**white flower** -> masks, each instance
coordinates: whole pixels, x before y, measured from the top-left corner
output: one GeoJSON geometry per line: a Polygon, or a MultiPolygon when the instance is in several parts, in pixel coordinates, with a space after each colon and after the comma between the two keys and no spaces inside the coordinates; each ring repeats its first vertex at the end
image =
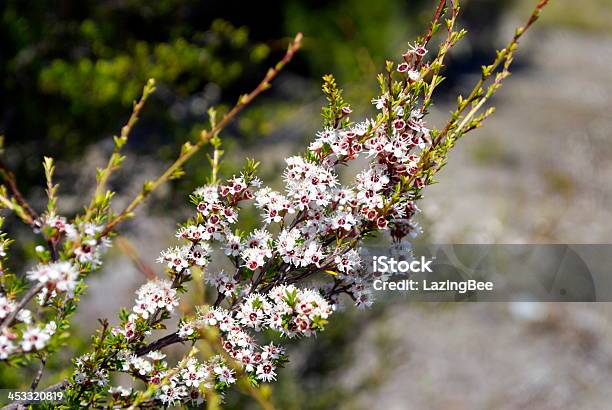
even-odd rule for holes
{"type": "Polygon", "coordinates": [[[386,107],[385,106],[387,98],[387,95],[385,94],[377,98],[375,98],[371,100],[372,104],[374,104],[377,110],[381,110],[386,107]]]}
{"type": "Polygon", "coordinates": [[[132,390],[132,388],[128,388],[121,386],[118,386],[114,387],[110,387],[108,391],[111,395],[115,396],[119,396],[126,397],[130,395],[132,390]]]}
{"type": "Polygon", "coordinates": [[[57,329],[57,325],[56,322],[52,320],[45,326],[45,332],[50,335],[56,334],[55,333],[57,329]]]}
{"type": "Polygon", "coordinates": [[[154,280],[149,282],[148,282],[137,291],[137,297],[133,309],[134,313],[146,319],[148,319],[150,315],[155,313],[159,309],[165,309],[168,311],[172,311],[176,305],[178,307],[178,300],[176,290],[172,288],[172,283],[167,280],[154,280]]]}
{"type": "Polygon", "coordinates": [[[66,218],[59,216],[51,215],[46,219],[45,224],[57,230],[61,234],[65,234],[68,239],[72,240],[77,238],[77,231],[74,225],[67,223],[66,218]]]}
{"type": "Polygon", "coordinates": [[[241,238],[238,236],[233,234],[229,234],[225,236],[226,245],[224,251],[226,255],[231,256],[235,256],[239,255],[240,251],[242,250],[243,246],[241,242],[241,238]]]}
{"type": "Polygon", "coordinates": [[[331,225],[333,229],[340,229],[345,231],[349,231],[357,224],[357,220],[353,214],[348,212],[341,211],[336,213],[333,217],[331,221],[331,225]]]}
{"type": "Polygon", "coordinates": [[[6,359],[10,356],[12,352],[14,352],[16,347],[10,339],[4,335],[0,335],[0,360],[2,360],[6,359]]]}
{"type": "Polygon", "coordinates": [[[54,285],[55,289],[61,292],[67,292],[70,296],[76,287],[79,274],[78,270],[72,263],[65,261],[60,261],[47,264],[41,264],[28,272],[27,275],[30,280],[54,285]]]}
{"type": "Polygon", "coordinates": [[[166,355],[159,351],[152,351],[147,354],[147,357],[155,361],[157,361],[161,360],[166,357],[166,355]]]}
{"type": "Polygon", "coordinates": [[[194,324],[190,322],[184,322],[181,326],[178,332],[178,336],[182,339],[186,339],[194,333],[194,324]]]}
{"type": "Polygon", "coordinates": [[[262,181],[256,176],[251,179],[250,185],[257,188],[261,187],[262,183],[262,181]]]}
{"type": "Polygon", "coordinates": [[[322,148],[325,144],[329,144],[329,145],[333,144],[337,142],[337,134],[335,129],[329,127],[317,133],[317,139],[309,146],[309,150],[316,151],[322,148]]]}
{"type": "Polygon", "coordinates": [[[263,266],[268,252],[259,248],[248,248],[241,252],[241,257],[245,260],[244,266],[253,271],[263,266]]]}
{"type": "Polygon", "coordinates": [[[207,266],[210,259],[210,246],[206,243],[201,243],[195,246],[191,249],[189,253],[189,257],[193,262],[196,265],[203,267],[207,266]]]}
{"type": "Polygon", "coordinates": [[[275,360],[279,358],[284,353],[282,348],[276,346],[272,343],[262,347],[263,352],[262,353],[263,357],[268,360],[275,360]]]}
{"type": "Polygon", "coordinates": [[[189,267],[189,257],[190,249],[189,245],[184,247],[180,247],[170,248],[162,252],[161,252],[160,256],[157,261],[160,263],[166,263],[168,268],[178,273],[182,273],[186,269],[189,267]]]}
{"type": "Polygon", "coordinates": [[[257,378],[262,381],[267,382],[271,381],[276,379],[276,375],[274,367],[271,363],[263,363],[265,364],[260,364],[257,368],[257,378]]]}
{"type": "Polygon", "coordinates": [[[206,324],[210,326],[217,326],[222,331],[227,332],[234,326],[235,322],[230,312],[222,308],[210,308],[200,319],[206,324]]]}
{"type": "Polygon", "coordinates": [[[143,358],[139,357],[132,357],[129,361],[129,365],[136,370],[139,374],[144,376],[145,375],[149,374],[153,369],[153,365],[147,360],[143,358]]]}
{"type": "Polygon", "coordinates": [[[216,185],[208,185],[196,189],[194,192],[194,195],[200,196],[204,202],[212,204],[217,203],[219,199],[218,186],[216,185]]]}
{"type": "Polygon", "coordinates": [[[240,309],[236,315],[236,318],[244,325],[252,328],[258,331],[260,330],[265,321],[267,312],[271,309],[270,303],[262,296],[258,294],[251,294],[243,303],[240,309]]]}
{"type": "Polygon", "coordinates": [[[325,255],[323,249],[321,245],[315,241],[310,241],[304,252],[303,266],[308,266],[310,263],[320,268],[320,262],[324,259],[325,255]]]}
{"type": "Polygon", "coordinates": [[[198,242],[202,240],[205,236],[206,228],[204,225],[190,225],[186,227],[182,227],[176,232],[176,237],[186,239],[194,242],[198,242]]]}
{"type": "Polygon", "coordinates": [[[50,338],[48,333],[38,328],[34,327],[30,327],[23,332],[21,344],[22,349],[27,352],[34,349],[39,350],[43,349],[46,345],[50,338]]]}
{"type": "Polygon", "coordinates": [[[213,286],[221,293],[227,296],[232,296],[236,295],[237,291],[237,286],[238,282],[231,276],[227,275],[223,270],[216,273],[212,272],[205,276],[205,282],[213,286]]]}
{"type": "Polygon", "coordinates": [[[290,202],[286,197],[275,191],[273,191],[269,188],[263,188],[255,193],[255,203],[256,207],[263,210],[262,216],[264,223],[269,224],[273,222],[279,222],[283,220],[283,216],[287,213],[294,213],[294,210],[290,202]]]}
{"type": "Polygon", "coordinates": [[[352,249],[347,252],[341,255],[337,255],[334,259],[337,269],[341,272],[348,273],[353,271],[361,265],[361,259],[358,252],[352,249]]]}
{"type": "Polygon", "coordinates": [[[15,302],[11,300],[4,296],[0,296],[0,319],[3,319],[11,313],[15,308],[15,302]]]}
{"type": "Polygon", "coordinates": [[[181,376],[184,384],[188,387],[198,387],[202,381],[208,377],[208,373],[204,367],[196,361],[198,360],[192,358],[188,361],[186,368],[182,369],[181,376]]]}
{"type": "Polygon", "coordinates": [[[172,380],[168,384],[164,384],[158,394],[159,399],[166,405],[174,405],[178,401],[185,397],[187,393],[185,387],[177,385],[176,381],[172,380]]]}
{"type": "Polygon", "coordinates": [[[234,376],[234,370],[224,365],[218,364],[220,365],[215,366],[213,370],[217,377],[219,381],[229,384],[233,384],[236,380],[234,376]]]}

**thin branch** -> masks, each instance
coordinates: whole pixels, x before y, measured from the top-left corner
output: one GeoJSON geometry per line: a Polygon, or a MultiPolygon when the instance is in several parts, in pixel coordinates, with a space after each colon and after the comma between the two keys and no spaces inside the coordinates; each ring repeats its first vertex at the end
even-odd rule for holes
{"type": "Polygon", "coordinates": [[[180,338],[177,332],[175,332],[159,339],[147,345],[136,350],[135,353],[137,356],[141,356],[153,351],[161,349],[165,347],[177,343],[185,341],[180,338]]]}
{"type": "Polygon", "coordinates": [[[102,169],[98,169],[96,188],[87,211],[86,220],[93,210],[98,197],[103,194],[107,183],[113,172],[118,169],[123,159],[120,154],[122,147],[127,143],[130,133],[138,121],[141,112],[148,98],[155,90],[155,83],[154,79],[149,79],[142,92],[141,98],[133,104],[133,110],[126,124],[122,127],[120,135],[114,137],[114,149],[107,162],[106,166],[102,169]]]}
{"type": "Polygon", "coordinates": [[[35,391],[43,375],[45,368],[47,359],[47,355],[45,354],[39,359],[41,360],[41,364],[31,384],[30,391],[35,391]]]}
{"type": "Polygon", "coordinates": [[[120,250],[129,258],[137,269],[149,280],[155,279],[157,276],[153,268],[142,259],[139,255],[136,249],[128,239],[121,237],[114,240],[120,250]]]}
{"type": "Polygon", "coordinates": [[[26,294],[18,303],[13,311],[6,317],[2,323],[3,327],[8,328],[13,322],[18,314],[31,299],[39,292],[40,292],[45,285],[45,283],[39,283],[29,290],[26,294]]]}
{"type": "MultiPolygon", "coordinates": [[[[496,58],[489,66],[483,67],[481,77],[472,89],[467,98],[460,101],[456,110],[451,114],[451,118],[440,132],[436,135],[431,144],[422,155],[419,163],[420,173],[416,173],[409,178],[407,185],[411,186],[417,176],[422,175],[429,170],[433,170],[433,173],[437,172],[441,167],[443,163],[432,163],[431,158],[434,151],[446,138],[457,138],[462,129],[468,122],[492,95],[492,93],[486,92],[483,87],[503,63],[502,77],[508,74],[514,53],[518,46],[520,39],[539,17],[543,8],[548,4],[549,0],[540,0],[533,10],[524,26],[518,28],[510,41],[505,48],[497,52],[496,58]],[[461,118],[461,116],[471,105],[471,108],[466,117],[461,118]],[[458,122],[461,119],[461,125],[457,128],[458,122]]],[[[501,81],[497,85],[497,89],[501,85],[501,81]]]]}
{"type": "Polygon", "coordinates": [[[499,52],[493,63],[489,66],[487,71],[483,70],[480,80],[475,85],[467,98],[459,106],[457,110],[453,113],[452,118],[445,126],[441,132],[437,135],[434,142],[434,146],[441,141],[444,136],[446,136],[456,122],[457,117],[462,114],[472,102],[478,99],[482,90],[482,87],[502,63],[511,58],[521,38],[525,33],[533,24],[538,18],[543,8],[548,4],[549,0],[541,0],[536,6],[529,18],[524,26],[517,29],[513,37],[506,47],[499,52]]]}
{"type": "Polygon", "coordinates": [[[197,142],[194,144],[186,143],[180,155],[166,170],[163,174],[153,181],[147,182],[141,191],[124,210],[108,222],[107,226],[103,232],[103,236],[111,232],[118,223],[131,216],[134,210],[154,191],[161,185],[165,183],[172,178],[191,157],[196,153],[224,128],[248,105],[258,96],[270,87],[270,83],[279,73],[287,63],[289,63],[301,46],[303,35],[299,32],[290,44],[284,57],[272,68],[270,68],[263,79],[253,91],[240,97],[238,102],[211,130],[202,130],[197,142]]]}
{"type": "Polygon", "coordinates": [[[446,4],[446,0],[440,0],[431,22],[429,29],[423,40],[423,46],[427,45],[431,39],[434,33],[434,29],[436,25],[440,19],[443,13],[446,4]]]}
{"type": "Polygon", "coordinates": [[[11,191],[14,198],[17,203],[25,212],[25,218],[21,218],[25,221],[24,222],[32,226],[39,216],[36,211],[32,208],[19,189],[17,185],[16,178],[14,174],[0,158],[0,176],[6,183],[11,191]]]}

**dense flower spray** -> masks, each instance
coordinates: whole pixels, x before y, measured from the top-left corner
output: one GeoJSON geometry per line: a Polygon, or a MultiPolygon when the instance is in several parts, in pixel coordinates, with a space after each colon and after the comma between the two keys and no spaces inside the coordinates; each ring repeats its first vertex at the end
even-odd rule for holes
{"type": "Polygon", "coordinates": [[[145,183],[139,195],[119,214],[111,209],[112,192],[106,190],[106,182],[125,158],[120,154],[148,96],[154,91],[154,81],[148,83],[127,124],[115,139],[115,148],[106,167],[98,170],[96,193],[83,213],[69,220],[57,214],[53,160],[44,159],[49,201],[47,210],[39,216],[18,191],[14,177],[0,162],[0,168],[8,187],[0,186],[0,202],[40,233],[45,242],[36,248],[38,262],[21,277],[8,272],[2,264],[11,242],[3,232],[0,238],[0,360],[13,366],[38,360],[42,363],[30,387],[37,390],[48,357],[61,347],[70,333],[70,318],[77,307],[86,276],[100,267],[116,228],[161,184],[182,174],[182,165],[206,144],[212,145],[210,181],[192,193],[193,216],[176,231],[177,245],[161,252],[158,261],[166,272],[166,278],[153,279],[138,288],[132,308],[121,310],[119,323],[112,327],[106,319],[92,341],[90,352],[75,359],[73,375],[45,390],[66,392],[64,406],[128,408],[200,404],[212,397],[223,397],[233,385],[243,378],[251,388],[277,379],[279,367],[288,360],[282,346],[265,341],[270,332],[285,338],[311,337],[324,330],[338,305],[347,300],[362,309],[374,303],[371,288],[372,274],[367,270],[359,247],[364,239],[373,235],[389,235],[396,244],[404,244],[419,233],[417,200],[446,162],[448,152],[463,135],[479,126],[494,111],[483,107],[506,79],[519,39],[534,22],[547,1],[543,0],[491,65],[483,67],[481,79],[467,97],[459,97],[457,107],[444,127],[434,128],[425,120],[448,52],[466,33],[455,28],[459,7],[456,1],[440,1],[428,31],[407,49],[398,62],[386,62],[384,71],[378,78],[380,92],[371,100],[377,115],[354,123],[350,117],[352,110],[331,74],[324,77],[323,91],[329,103],[323,108],[323,124],[303,154],[286,158],[282,191],[272,190],[256,177],[257,163],[249,160],[239,174],[225,180],[219,179],[219,162],[222,156],[220,130],[267,87],[300,46],[301,35],[296,38],[279,64],[269,71],[256,89],[240,98],[238,104],[217,122],[215,110],[209,112],[211,126],[193,143],[185,143],[177,160],[157,179],[145,183]],[[216,295],[214,302],[196,307],[191,314],[180,315],[180,299],[195,279],[203,281],[216,295]],[[260,227],[248,233],[237,229],[240,211],[251,204],[259,211],[260,227]],[[367,163],[348,184],[341,185],[337,169],[359,158],[367,163]],[[177,343],[190,344],[192,348],[178,363],[170,364],[161,349],[177,343]],[[136,381],[129,387],[112,385],[114,374],[127,373],[136,381]],[[211,270],[213,258],[224,257],[230,269],[211,270]],[[154,332],[174,326],[176,330],[156,339],[154,332]],[[199,354],[199,345],[205,344],[213,354],[199,354]],[[437,48],[430,40],[442,31],[437,48]]]}

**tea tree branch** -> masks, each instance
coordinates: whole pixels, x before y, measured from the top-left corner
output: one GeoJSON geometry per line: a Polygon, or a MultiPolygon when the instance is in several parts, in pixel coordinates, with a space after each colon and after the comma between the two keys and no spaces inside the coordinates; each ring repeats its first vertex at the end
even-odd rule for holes
{"type": "Polygon", "coordinates": [[[133,212],[150,194],[180,171],[182,166],[205,145],[224,128],[248,105],[258,96],[270,87],[271,82],[294,56],[296,52],[300,49],[303,36],[299,32],[288,47],[287,51],[283,58],[272,68],[270,68],[263,79],[253,91],[240,97],[237,104],[226,114],[222,118],[214,127],[209,130],[202,130],[196,144],[185,143],[178,158],[168,167],[164,173],[155,180],[146,182],[141,191],[123,211],[109,221],[104,232],[109,233],[121,221],[131,216],[133,212]]]}

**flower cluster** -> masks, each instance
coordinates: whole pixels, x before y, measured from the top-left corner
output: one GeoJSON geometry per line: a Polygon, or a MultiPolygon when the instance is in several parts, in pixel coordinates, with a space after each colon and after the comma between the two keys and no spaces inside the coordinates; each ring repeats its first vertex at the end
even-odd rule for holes
{"type": "MultiPolygon", "coordinates": [[[[311,336],[323,329],[334,308],[317,291],[290,286],[280,285],[265,294],[251,293],[235,309],[209,308],[199,312],[194,320],[180,322],[177,334],[182,341],[197,337],[196,328],[204,326],[212,326],[219,329],[222,337],[221,345],[228,355],[254,382],[269,382],[275,380],[277,367],[286,361],[283,349],[272,343],[260,345],[248,330],[259,332],[265,329],[275,330],[288,337],[311,336]]],[[[222,393],[237,380],[236,370],[220,356],[215,356],[202,363],[192,357],[182,360],[175,368],[170,368],[163,353],[151,350],[144,356],[135,354],[126,349],[115,354],[118,365],[116,370],[129,374],[150,384],[158,386],[153,400],[165,405],[175,405],[179,403],[199,404],[203,401],[202,390],[214,389],[222,393]]],[[[137,332],[144,329],[142,321],[162,309],[171,311],[176,302],[171,282],[155,280],[146,284],[137,291],[137,299],[133,313],[129,315],[123,327],[113,329],[113,333],[134,341],[137,332]]],[[[93,356],[85,355],[76,361],[77,369],[73,377],[75,383],[82,385],[94,384],[103,387],[108,385],[108,375],[92,364],[93,356]]],[[[135,391],[119,386],[108,389],[113,404],[126,403],[134,399],[135,391]]]]}
{"type": "MultiPolygon", "coordinates": [[[[2,264],[10,241],[0,232],[0,361],[19,364],[38,358],[42,361],[41,375],[48,356],[69,327],[69,316],[75,312],[85,277],[99,266],[118,224],[132,216],[134,210],[157,187],[182,173],[182,165],[209,141],[215,152],[209,157],[212,169],[208,185],[198,188],[190,197],[195,207],[194,216],[180,227],[175,235],[182,243],[162,252],[157,260],[166,267],[167,279],[153,279],[137,290],[133,308],[120,313],[120,323],[112,328],[106,319],[92,341],[92,350],[74,361],[75,373],[60,385],[66,390],[66,408],[86,407],[123,408],[172,406],[181,404],[200,405],[208,393],[221,395],[242,377],[254,385],[275,380],[278,367],[287,360],[281,347],[258,339],[265,339],[264,330],[277,332],[288,338],[309,337],[324,329],[331,314],[344,301],[353,301],[359,308],[372,305],[371,282],[378,273],[368,271],[361,248],[364,239],[379,234],[389,236],[395,246],[404,247],[421,230],[415,220],[423,188],[434,182],[434,175],[446,164],[448,152],[465,133],[477,128],[492,111],[478,112],[506,78],[518,40],[537,18],[547,0],[541,0],[527,22],[489,66],[484,66],[482,78],[467,98],[461,98],[446,126],[430,130],[425,121],[447,52],[465,33],[453,29],[459,8],[457,2],[440,2],[427,34],[405,52],[399,65],[388,60],[379,78],[380,92],[372,101],[378,112],[375,117],[356,123],[349,117],[352,112],[331,74],[324,77],[323,90],[329,104],[323,108],[323,126],[304,154],[288,157],[282,176],[285,188],[274,191],[255,176],[257,164],[249,159],[241,172],[224,181],[219,177],[219,160],[222,154],[219,132],[248,103],[263,91],[299,48],[301,36],[297,36],[281,62],[270,70],[254,92],[242,96],[239,103],[219,122],[213,109],[210,113],[211,129],[202,131],[198,144],[185,143],[177,160],[155,180],[145,182],[141,192],[118,214],[110,208],[113,193],[107,190],[108,177],[122,164],[121,150],[147,96],[154,90],[154,80],[149,82],[121,134],[114,139],[115,147],[106,167],[98,170],[95,193],[84,212],[70,221],[57,214],[57,185],[53,185],[53,159],[44,158],[48,203],[45,213],[38,215],[21,195],[10,172],[0,172],[13,194],[0,184],[0,205],[10,209],[43,237],[45,245],[36,246],[37,265],[20,277],[7,271],[2,264]],[[196,309],[196,316],[175,317],[178,329],[154,341],[148,340],[155,331],[166,328],[179,303],[179,295],[188,291],[187,283],[202,276],[208,286],[201,294],[208,301],[209,291],[216,293],[213,303],[196,309]],[[173,343],[208,343],[217,356],[197,358],[195,348],[173,368],[160,350],[173,343]],[[236,229],[240,211],[253,205],[261,216],[256,228],[246,232],[236,229]],[[146,390],[120,386],[109,387],[113,373],[125,373],[145,383],[146,390]],[[428,57],[428,43],[441,25],[447,28],[436,55],[428,57]],[[227,256],[223,270],[211,269],[213,256],[222,254],[227,256]],[[340,167],[350,164],[363,167],[353,175],[338,174],[340,167]],[[39,303],[35,317],[26,307],[35,299],[39,303]],[[31,283],[29,291],[24,291],[24,275],[31,283]]],[[[40,377],[31,385],[35,391],[40,377]]]]}
{"type": "Polygon", "coordinates": [[[265,224],[269,224],[273,222],[277,223],[283,220],[284,216],[288,214],[292,214],[296,211],[291,205],[290,201],[283,195],[267,187],[260,190],[255,193],[255,206],[263,211],[261,215],[262,219],[265,224]]]}
{"type": "Polygon", "coordinates": [[[315,239],[311,240],[305,238],[299,230],[288,230],[284,229],[278,236],[277,245],[277,250],[279,255],[285,263],[289,264],[295,267],[306,267],[312,264],[318,268],[326,255],[323,250],[323,246],[315,239]]]}
{"type": "Polygon", "coordinates": [[[267,328],[275,330],[288,337],[305,336],[310,336],[323,329],[334,309],[317,291],[308,289],[299,289],[292,285],[281,285],[271,289],[269,293],[265,295],[255,293],[250,295],[244,300],[239,309],[229,311],[222,308],[212,308],[201,317],[207,325],[218,326],[222,332],[229,332],[233,330],[240,331],[243,326],[258,331],[267,328]]]}
{"type": "Polygon", "coordinates": [[[71,296],[76,286],[79,276],[79,270],[70,262],[62,261],[45,264],[41,264],[29,271],[27,275],[28,279],[44,284],[49,291],[53,291],[64,292],[71,296]]]}
{"type": "Polygon", "coordinates": [[[135,314],[145,319],[159,310],[163,309],[170,312],[178,305],[178,299],[176,294],[176,290],[172,288],[171,282],[166,280],[158,280],[149,282],[142,286],[137,292],[137,299],[133,310],[135,314]]]}
{"type": "Polygon", "coordinates": [[[47,232],[47,236],[56,236],[74,244],[74,258],[79,264],[88,266],[92,269],[96,269],[102,265],[102,257],[111,245],[110,239],[102,234],[105,226],[88,221],[80,223],[69,223],[65,217],[52,214],[45,217],[41,222],[41,229],[47,232]]]}
{"type": "Polygon", "coordinates": [[[313,210],[325,207],[332,201],[332,188],[338,185],[337,176],[329,169],[305,160],[304,158],[297,156],[286,159],[287,166],[283,175],[285,181],[287,194],[293,205],[298,210],[313,210]]]}
{"type": "Polygon", "coordinates": [[[6,331],[2,334],[0,334],[0,360],[6,359],[12,354],[18,351],[27,352],[43,350],[49,342],[51,337],[56,331],[57,327],[53,320],[43,327],[35,326],[28,326],[22,333],[20,340],[16,340],[18,339],[17,335],[9,331],[6,331]]]}
{"type": "MultiPolygon", "coordinates": [[[[154,399],[158,400],[164,405],[169,406],[181,403],[195,406],[200,405],[205,401],[202,391],[215,388],[223,391],[236,382],[235,371],[227,365],[226,361],[220,356],[214,356],[205,362],[201,362],[194,358],[190,357],[182,361],[174,368],[169,369],[167,363],[154,358],[154,368],[149,379],[151,383],[161,386],[155,393],[154,399]]],[[[150,354],[160,357],[164,357],[156,352],[151,352],[148,357],[155,357],[150,354]]]]}
{"type": "Polygon", "coordinates": [[[339,130],[328,127],[317,133],[317,138],[310,144],[309,149],[320,157],[327,157],[326,163],[332,165],[334,161],[342,159],[347,160],[355,159],[362,151],[364,147],[362,142],[360,142],[366,133],[370,124],[369,120],[358,124],[347,130],[339,130]],[[331,155],[325,155],[331,150],[331,155]]]}
{"type": "MultiPolygon", "coordinates": [[[[175,367],[171,367],[165,359],[166,355],[159,351],[151,351],[146,356],[137,356],[127,351],[122,351],[118,356],[119,367],[121,371],[131,375],[156,387],[151,404],[170,406],[179,404],[198,405],[202,404],[204,400],[203,391],[214,388],[223,389],[228,387],[236,381],[234,370],[230,368],[221,356],[213,356],[209,360],[202,362],[193,357],[188,357],[178,363],[175,367]]],[[[109,381],[108,373],[99,369],[87,370],[92,359],[91,355],[85,355],[76,360],[77,371],[73,377],[76,383],[83,385],[92,383],[100,387],[107,388],[109,381]]],[[[137,391],[130,387],[114,386],[106,390],[110,395],[110,405],[115,406],[128,405],[135,397],[137,391]]]]}
{"type": "MultiPolygon", "coordinates": [[[[219,294],[214,307],[202,310],[194,320],[180,319],[176,334],[179,340],[195,340],[200,336],[197,327],[214,326],[220,330],[223,349],[255,383],[275,381],[277,367],[286,360],[282,348],[271,343],[262,345],[249,332],[270,329],[290,338],[313,335],[324,329],[341,293],[347,293],[359,307],[370,306],[372,298],[368,282],[371,278],[362,262],[358,245],[367,233],[390,228],[393,236],[399,239],[414,232],[415,197],[411,187],[401,187],[407,177],[416,176],[421,154],[430,144],[429,132],[422,119],[422,110],[407,101],[396,103],[404,97],[386,92],[375,101],[383,118],[388,118],[390,126],[384,128],[374,119],[350,125],[347,106],[340,111],[343,126],[323,128],[305,155],[288,157],[283,175],[284,193],[265,186],[254,176],[255,165],[223,183],[213,183],[196,189],[191,197],[196,209],[195,216],[177,230],[176,237],[185,242],[161,252],[158,261],[166,266],[169,280],[153,280],[140,287],[131,313],[111,332],[117,343],[140,347],[147,336],[172,314],[178,304],[178,293],[191,278],[193,269],[203,270],[206,284],[212,285],[219,294]],[[241,207],[250,200],[260,212],[262,228],[244,234],[234,229],[241,207]],[[361,157],[369,158],[368,165],[347,185],[341,185],[336,172],[337,166],[361,157]],[[221,247],[235,267],[235,271],[208,272],[208,267],[215,247],[221,247]],[[312,289],[301,289],[293,283],[321,272],[333,272],[333,284],[324,280],[312,289]],[[226,307],[218,306],[225,298],[228,302],[226,307]]],[[[108,354],[119,359],[120,366],[114,369],[159,386],[154,399],[165,405],[201,400],[201,387],[221,392],[236,381],[235,370],[218,356],[202,363],[191,357],[171,369],[161,353],[153,351],[146,357],[127,349],[108,354]]],[[[67,262],[40,264],[28,274],[29,278],[46,284],[49,292],[71,292],[78,278],[78,268],[67,262]]],[[[79,263],[96,263],[91,257],[100,230],[94,225],[72,226],[59,217],[51,221],[54,230],[80,244],[75,252],[79,263]]],[[[73,379],[80,384],[107,385],[108,376],[93,364],[94,357],[85,356],[79,363],[73,379]]],[[[115,403],[128,402],[136,392],[117,386],[108,391],[115,403]]]]}
{"type": "Polygon", "coordinates": [[[240,254],[240,255],[244,262],[243,266],[252,271],[262,267],[267,259],[272,258],[272,237],[270,233],[264,229],[260,229],[252,232],[248,238],[247,242],[240,254]]]}
{"type": "Polygon", "coordinates": [[[178,306],[179,300],[177,292],[170,281],[157,279],[147,282],[138,289],[136,293],[137,297],[134,304],[132,311],[122,325],[113,328],[112,332],[116,335],[121,335],[128,340],[133,341],[150,333],[149,329],[142,331],[144,326],[154,319],[159,320],[158,317],[165,318],[178,306]],[[138,334],[140,330],[143,334],[138,334]]]}
{"type": "Polygon", "coordinates": [[[76,258],[80,264],[85,265],[89,264],[93,270],[102,265],[102,257],[111,245],[110,239],[101,235],[104,228],[104,226],[85,221],[83,224],[77,225],[78,241],[79,245],[74,251],[76,258]]]}

